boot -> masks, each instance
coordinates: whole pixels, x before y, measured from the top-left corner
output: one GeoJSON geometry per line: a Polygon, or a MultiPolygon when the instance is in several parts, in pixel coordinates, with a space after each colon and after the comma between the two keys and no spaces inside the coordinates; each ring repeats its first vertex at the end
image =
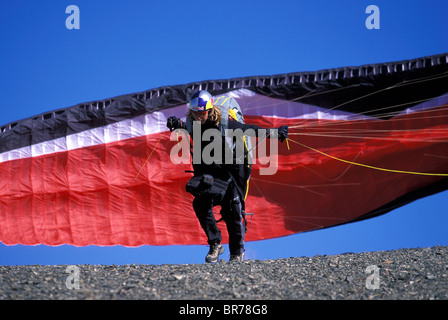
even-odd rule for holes
{"type": "Polygon", "coordinates": [[[205,259],[206,262],[209,263],[215,263],[218,261],[219,257],[223,252],[224,254],[224,247],[219,243],[214,244],[210,245],[210,249],[205,259]]]}

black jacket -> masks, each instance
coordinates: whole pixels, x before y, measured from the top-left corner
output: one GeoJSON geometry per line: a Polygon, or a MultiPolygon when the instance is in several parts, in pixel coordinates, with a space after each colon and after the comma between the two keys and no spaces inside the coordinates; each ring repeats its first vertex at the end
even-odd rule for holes
{"type": "MultiPolygon", "coordinates": [[[[250,147],[244,142],[241,134],[236,136],[232,141],[221,134],[220,128],[216,125],[208,121],[201,126],[201,143],[200,148],[193,146],[193,166],[195,175],[209,174],[219,179],[226,180],[232,178],[236,184],[243,200],[246,194],[248,180],[251,174],[252,166],[250,162],[248,153],[250,147]],[[213,138],[219,136],[219,142],[222,147],[220,160],[214,162],[210,164],[204,162],[202,155],[204,155],[204,148],[213,158],[212,146],[206,147],[214,141],[213,138]],[[213,136],[211,141],[202,141],[203,133],[208,129],[217,130],[213,136]],[[200,151],[201,154],[200,163],[195,163],[194,158],[194,154],[200,151]],[[229,158],[230,153],[233,161],[226,160],[226,154],[229,158]],[[237,148],[241,148],[237,153],[237,148]],[[243,157],[241,160],[241,154],[243,157]]],[[[243,133],[247,133],[253,136],[270,136],[270,129],[265,129],[254,125],[244,124],[229,118],[227,129],[232,130],[241,129],[243,133]],[[248,131],[248,129],[253,129],[248,131]]]]}

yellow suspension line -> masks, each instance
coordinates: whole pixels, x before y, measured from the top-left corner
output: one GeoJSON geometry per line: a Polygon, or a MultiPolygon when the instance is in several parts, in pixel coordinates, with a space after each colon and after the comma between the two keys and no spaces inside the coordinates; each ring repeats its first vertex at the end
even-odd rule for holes
{"type": "MultiPolygon", "coordinates": [[[[289,138],[287,138],[287,142],[289,139],[289,141],[299,145],[308,149],[319,153],[325,156],[341,162],[347,163],[353,165],[364,167],[371,169],[388,172],[396,173],[411,174],[416,175],[431,176],[435,176],[448,177],[448,174],[438,173],[428,173],[418,172],[406,171],[389,169],[378,167],[368,165],[354,162],[338,158],[316,149],[303,144],[293,140],[289,138]]],[[[287,145],[288,147],[288,151],[289,149],[289,145],[287,145]]]]}
{"type": "Polygon", "coordinates": [[[137,180],[138,176],[139,176],[142,170],[145,166],[149,160],[153,153],[157,147],[162,138],[162,135],[158,140],[156,144],[149,155],[144,163],[141,167],[137,175],[136,174],[135,180],[137,180]]]}

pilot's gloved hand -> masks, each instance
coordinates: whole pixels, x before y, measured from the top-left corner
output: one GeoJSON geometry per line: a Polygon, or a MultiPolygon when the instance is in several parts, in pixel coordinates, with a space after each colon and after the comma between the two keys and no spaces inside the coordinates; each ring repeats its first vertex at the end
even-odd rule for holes
{"type": "Polygon", "coordinates": [[[280,126],[278,129],[278,140],[279,138],[281,142],[283,142],[288,138],[289,128],[288,126],[280,126]]]}
{"type": "Polygon", "coordinates": [[[174,129],[182,128],[182,120],[174,116],[172,116],[167,119],[167,126],[170,130],[171,131],[176,130],[174,129]]]}

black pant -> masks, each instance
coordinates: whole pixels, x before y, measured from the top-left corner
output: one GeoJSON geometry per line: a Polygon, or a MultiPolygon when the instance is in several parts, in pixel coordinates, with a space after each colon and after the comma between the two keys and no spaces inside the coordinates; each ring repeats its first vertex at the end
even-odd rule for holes
{"type": "MultiPolygon", "coordinates": [[[[227,226],[227,230],[229,235],[229,246],[230,254],[234,255],[244,252],[244,244],[245,228],[242,217],[242,202],[238,190],[235,186],[234,182],[231,182],[228,187],[225,195],[221,203],[221,214],[227,226]]],[[[193,201],[193,207],[201,225],[208,239],[210,245],[221,242],[222,239],[220,231],[213,213],[213,201],[208,196],[197,196],[193,201]]]]}

